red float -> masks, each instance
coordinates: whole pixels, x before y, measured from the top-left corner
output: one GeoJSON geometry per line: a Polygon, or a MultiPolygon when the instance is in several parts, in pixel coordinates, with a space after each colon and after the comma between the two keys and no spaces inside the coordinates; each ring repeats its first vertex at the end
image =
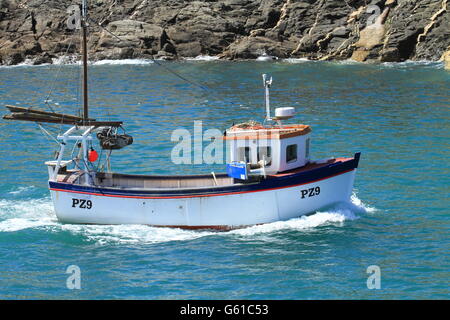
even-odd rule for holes
{"type": "Polygon", "coordinates": [[[91,148],[88,153],[88,160],[91,162],[93,162],[97,161],[98,157],[98,153],[92,148],[91,148]]]}

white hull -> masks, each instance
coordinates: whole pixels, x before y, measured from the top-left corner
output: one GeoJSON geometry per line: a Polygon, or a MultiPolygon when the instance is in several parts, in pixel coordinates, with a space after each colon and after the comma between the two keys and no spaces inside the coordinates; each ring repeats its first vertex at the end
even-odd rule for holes
{"type": "Polygon", "coordinates": [[[296,186],[267,190],[224,195],[185,197],[166,199],[143,198],[99,195],[80,193],[73,191],[60,191],[50,190],[58,220],[68,223],[93,224],[142,224],[156,226],[165,226],[187,228],[207,228],[228,229],[289,219],[312,213],[320,209],[335,203],[349,201],[351,195],[356,169],[318,181],[296,186]]]}

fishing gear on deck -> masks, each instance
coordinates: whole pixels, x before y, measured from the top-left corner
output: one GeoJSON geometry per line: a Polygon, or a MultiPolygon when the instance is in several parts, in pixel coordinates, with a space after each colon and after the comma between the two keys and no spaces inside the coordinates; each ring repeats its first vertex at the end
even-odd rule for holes
{"type": "Polygon", "coordinates": [[[112,150],[121,149],[133,143],[133,136],[129,135],[124,132],[123,134],[119,134],[111,128],[106,128],[101,131],[97,133],[97,137],[99,140],[101,148],[105,150],[112,150]]]}

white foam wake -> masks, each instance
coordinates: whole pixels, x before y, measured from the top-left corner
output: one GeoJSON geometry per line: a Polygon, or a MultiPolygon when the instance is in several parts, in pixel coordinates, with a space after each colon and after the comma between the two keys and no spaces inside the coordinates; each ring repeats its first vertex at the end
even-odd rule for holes
{"type": "Polygon", "coordinates": [[[111,243],[158,243],[174,241],[187,241],[209,236],[231,236],[245,239],[262,234],[269,235],[275,232],[286,230],[304,231],[327,225],[343,226],[344,222],[354,220],[365,214],[375,212],[374,208],[364,205],[360,199],[353,195],[350,203],[339,204],[327,210],[318,212],[312,215],[293,219],[286,221],[279,221],[225,232],[205,231],[196,231],[168,228],[161,228],[142,225],[86,225],[64,224],[58,222],[54,214],[53,205],[50,198],[26,200],[0,200],[0,232],[15,232],[26,229],[37,228],[56,233],[61,232],[68,232],[76,236],[80,236],[89,241],[95,242],[101,245],[111,243]]]}
{"type": "MultiPolygon", "coordinates": [[[[54,211],[52,202],[50,198],[42,199],[20,200],[0,200],[0,232],[14,232],[32,228],[39,228],[54,232],[67,231],[75,235],[79,235],[102,244],[109,242],[134,243],[141,242],[148,243],[152,243],[183,240],[190,240],[207,235],[214,234],[214,232],[208,231],[203,232],[187,231],[179,229],[167,228],[160,228],[141,225],[90,225],[64,224],[57,221],[54,211]]],[[[19,193],[26,190],[20,187],[19,189],[11,192],[19,193]]]]}
{"type": "MultiPolygon", "coordinates": [[[[43,199],[21,200],[0,200],[0,232],[12,232],[30,228],[33,228],[51,225],[57,225],[58,223],[53,210],[53,206],[50,199],[45,198],[43,199]]],[[[15,192],[20,192],[24,190],[18,190],[15,192]]]]}
{"type": "Polygon", "coordinates": [[[322,226],[330,225],[343,226],[344,222],[358,219],[362,214],[374,212],[377,209],[364,205],[362,201],[353,193],[350,203],[340,203],[324,211],[319,211],[311,215],[296,218],[285,221],[281,221],[249,227],[244,229],[239,229],[231,231],[231,233],[244,236],[248,236],[265,233],[270,233],[285,230],[310,230],[322,226]]]}
{"type": "Polygon", "coordinates": [[[201,232],[171,228],[166,228],[154,227],[143,225],[84,225],[60,224],[57,226],[50,226],[48,229],[55,232],[63,231],[67,231],[75,235],[80,235],[84,237],[89,241],[93,241],[101,245],[111,243],[159,243],[175,241],[183,241],[192,240],[218,233],[210,231],[199,231],[201,232]]]}

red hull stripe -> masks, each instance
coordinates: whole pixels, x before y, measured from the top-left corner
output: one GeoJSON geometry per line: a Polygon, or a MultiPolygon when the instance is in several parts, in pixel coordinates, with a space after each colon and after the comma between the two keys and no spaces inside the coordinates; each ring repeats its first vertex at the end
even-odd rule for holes
{"type": "Polygon", "coordinates": [[[147,199],[170,199],[187,198],[206,197],[221,196],[241,194],[248,193],[261,192],[282,189],[295,187],[299,186],[313,183],[324,180],[347,173],[352,171],[356,169],[351,169],[346,171],[323,178],[303,183],[299,184],[280,187],[258,190],[246,191],[242,191],[226,193],[208,194],[195,195],[173,196],[138,196],[118,195],[98,193],[87,192],[62,189],[54,188],[50,188],[50,190],[55,191],[90,195],[112,197],[124,198],[147,199]]]}

